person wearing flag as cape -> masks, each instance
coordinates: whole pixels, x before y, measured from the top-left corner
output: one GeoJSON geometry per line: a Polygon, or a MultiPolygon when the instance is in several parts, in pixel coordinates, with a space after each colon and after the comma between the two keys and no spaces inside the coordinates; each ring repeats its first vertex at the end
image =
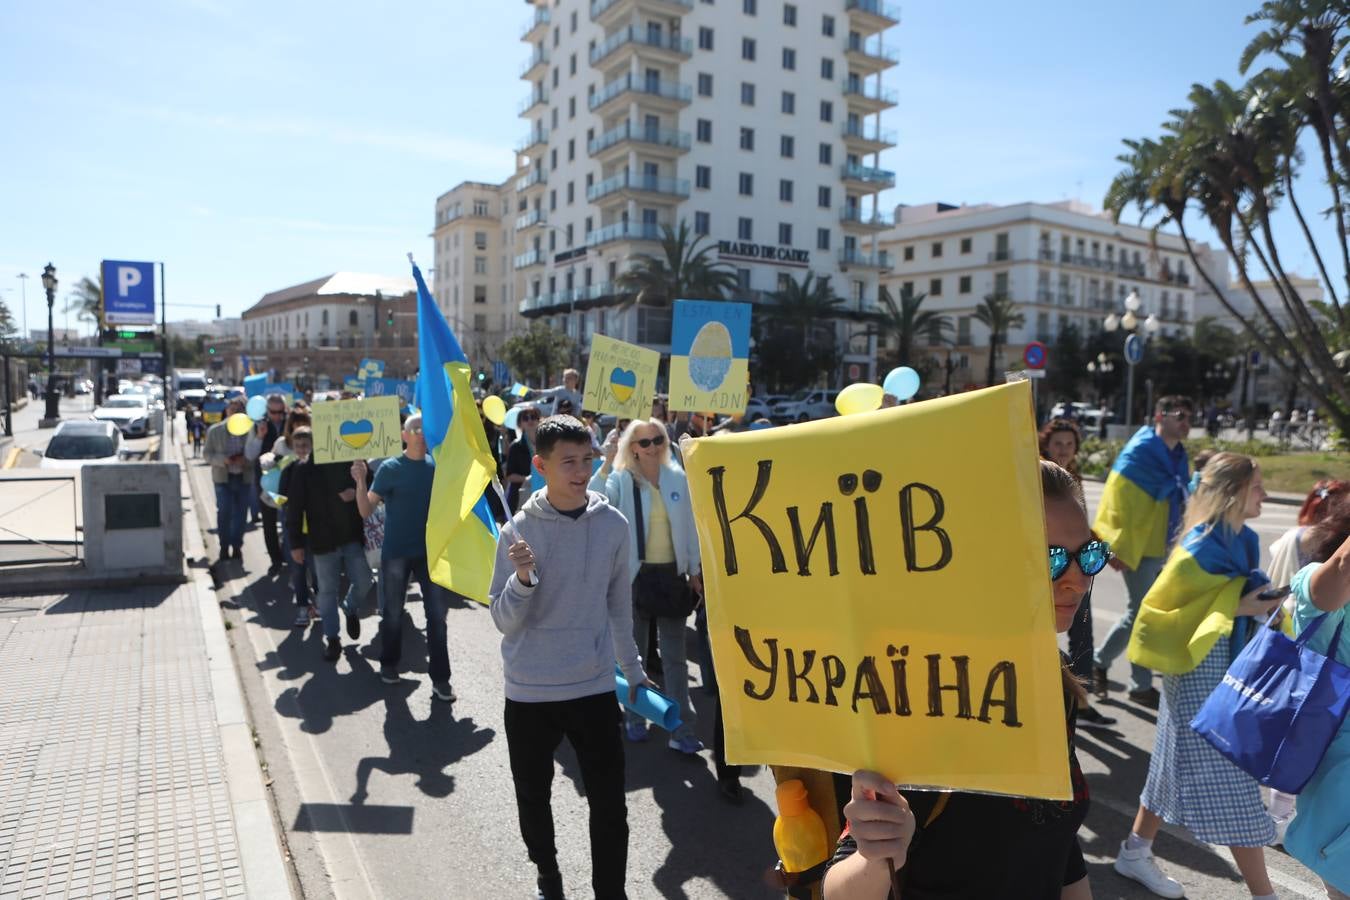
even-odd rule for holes
{"type": "MultiPolygon", "coordinates": [[[[1193,409],[1190,399],[1168,395],[1157,400],[1153,423],[1140,429],[1119,453],[1108,476],[1092,530],[1111,545],[1116,556],[1111,565],[1122,572],[1128,593],[1127,610],[1094,654],[1093,690],[1099,699],[1107,699],[1109,667],[1127,645],[1141,603],[1161,571],[1169,549],[1178,534],[1188,494],[1189,463],[1183,441],[1189,433],[1193,409]]],[[[1145,666],[1132,663],[1128,698],[1154,710],[1158,707],[1159,693],[1152,685],[1152,674],[1145,666]]]]}

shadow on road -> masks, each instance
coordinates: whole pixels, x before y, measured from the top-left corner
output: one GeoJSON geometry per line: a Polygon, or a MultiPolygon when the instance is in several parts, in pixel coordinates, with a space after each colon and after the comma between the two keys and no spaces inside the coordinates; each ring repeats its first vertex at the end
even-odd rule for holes
{"type": "Polygon", "coordinates": [[[115,591],[100,590],[72,592],[45,609],[46,615],[111,611],[157,607],[166,600],[178,589],[179,585],[149,585],[141,587],[132,587],[115,591]]]}

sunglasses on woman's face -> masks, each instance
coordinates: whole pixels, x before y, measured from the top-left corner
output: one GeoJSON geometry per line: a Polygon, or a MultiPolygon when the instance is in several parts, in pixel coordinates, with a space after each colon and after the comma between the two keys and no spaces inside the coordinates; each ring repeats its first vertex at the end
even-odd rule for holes
{"type": "Polygon", "coordinates": [[[537,413],[523,413],[518,416],[518,422],[527,422],[538,421],[540,417],[537,413]]]}
{"type": "Polygon", "coordinates": [[[1073,551],[1061,546],[1049,546],[1050,573],[1052,580],[1057,580],[1063,576],[1068,569],[1071,561],[1076,560],[1084,575],[1091,577],[1101,572],[1113,556],[1108,543],[1101,540],[1092,540],[1073,551]]]}
{"type": "Polygon", "coordinates": [[[635,443],[644,450],[653,446],[660,447],[665,443],[665,437],[660,435],[653,438],[645,438],[636,440],[635,443]]]}

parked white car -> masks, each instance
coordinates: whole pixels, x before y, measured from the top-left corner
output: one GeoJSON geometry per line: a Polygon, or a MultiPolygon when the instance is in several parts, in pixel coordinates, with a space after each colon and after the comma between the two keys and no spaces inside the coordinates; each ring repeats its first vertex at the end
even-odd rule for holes
{"type": "Polygon", "coordinates": [[[78,469],[90,464],[107,464],[120,462],[123,440],[121,431],[112,422],[68,420],[59,423],[39,462],[39,469],[65,470],[78,469]]]}
{"type": "Polygon", "coordinates": [[[127,436],[144,436],[150,433],[151,421],[150,398],[145,394],[118,394],[106,399],[104,403],[93,411],[92,418],[99,421],[106,421],[114,424],[127,436]]]}
{"type": "Polygon", "coordinates": [[[784,402],[777,404],[773,409],[771,419],[777,423],[785,423],[802,422],[831,417],[837,414],[835,403],[839,390],[803,389],[784,402]]]}

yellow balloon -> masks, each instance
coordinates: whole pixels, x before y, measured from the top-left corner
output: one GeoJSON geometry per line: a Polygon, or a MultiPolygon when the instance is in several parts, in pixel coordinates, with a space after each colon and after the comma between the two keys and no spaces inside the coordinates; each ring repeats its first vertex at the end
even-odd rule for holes
{"type": "Polygon", "coordinates": [[[227,421],[227,430],[231,435],[238,436],[244,436],[254,429],[254,423],[246,413],[237,413],[230,416],[227,421]]]}
{"type": "Polygon", "coordinates": [[[884,395],[884,390],[882,386],[870,383],[856,383],[846,387],[838,395],[835,403],[838,413],[844,416],[873,411],[880,408],[884,395]]]}
{"type": "Polygon", "coordinates": [[[482,405],[482,409],[486,418],[495,425],[502,426],[506,413],[506,408],[503,400],[498,395],[490,395],[483,400],[482,405]]]}

